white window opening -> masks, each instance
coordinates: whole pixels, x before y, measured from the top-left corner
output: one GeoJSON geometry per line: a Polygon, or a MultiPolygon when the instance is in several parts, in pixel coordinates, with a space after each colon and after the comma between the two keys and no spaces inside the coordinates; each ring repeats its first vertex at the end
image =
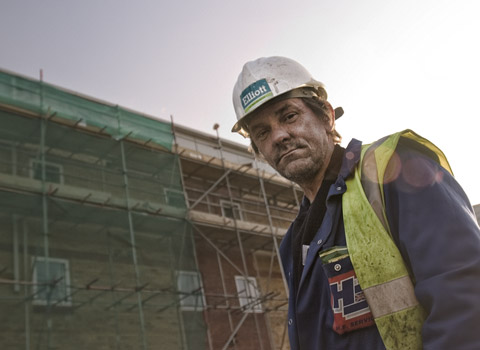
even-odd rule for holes
{"type": "Polygon", "coordinates": [[[222,216],[238,220],[243,220],[243,217],[240,204],[238,203],[234,203],[227,201],[223,201],[223,199],[220,203],[222,214],[222,216]]]}
{"type": "Polygon", "coordinates": [[[246,278],[242,276],[235,276],[235,281],[239,300],[240,306],[243,310],[243,312],[250,313],[259,313],[263,312],[261,303],[260,298],[260,292],[257,286],[256,278],[250,277],[246,278]]]}
{"type": "Polygon", "coordinates": [[[33,295],[33,303],[37,305],[48,305],[71,306],[69,262],[65,259],[37,257],[33,259],[33,295]]]}
{"type": "Polygon", "coordinates": [[[182,311],[201,311],[205,308],[206,302],[205,298],[200,274],[195,271],[177,271],[177,289],[179,293],[179,298],[180,306],[182,311]]]}
{"type": "MultiPolygon", "coordinates": [[[[53,183],[63,184],[63,169],[62,165],[56,163],[50,162],[45,162],[45,181],[53,183]]],[[[35,159],[30,159],[30,177],[37,180],[42,180],[42,161],[35,159]]]]}

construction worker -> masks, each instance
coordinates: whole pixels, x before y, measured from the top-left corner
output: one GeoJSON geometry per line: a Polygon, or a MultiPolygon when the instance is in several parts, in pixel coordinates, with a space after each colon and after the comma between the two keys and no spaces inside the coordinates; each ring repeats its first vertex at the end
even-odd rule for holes
{"type": "Polygon", "coordinates": [[[467,197],[454,178],[445,156],[435,145],[409,130],[388,136],[370,145],[363,146],[360,141],[353,139],[346,148],[340,146],[341,137],[335,128],[335,120],[344,113],[340,108],[334,109],[328,101],[324,85],[313,79],[309,72],[297,62],[283,57],[267,57],[246,63],[234,87],[233,102],[238,121],[231,130],[250,138],[253,150],[283,176],[299,185],[305,193],[298,215],[291,225],[280,247],[283,270],[289,286],[288,333],[292,349],[391,349],[472,350],[480,347],[480,230],[467,197]]]}

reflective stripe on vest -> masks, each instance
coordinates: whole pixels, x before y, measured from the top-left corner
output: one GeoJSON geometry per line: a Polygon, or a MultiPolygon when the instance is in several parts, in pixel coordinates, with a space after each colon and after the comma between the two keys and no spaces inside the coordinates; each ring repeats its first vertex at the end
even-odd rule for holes
{"type": "Polygon", "coordinates": [[[344,225],[348,250],[360,285],[363,290],[375,320],[378,330],[387,349],[392,350],[413,350],[422,349],[421,329],[426,316],[424,310],[419,304],[414,293],[414,287],[408,270],[397,247],[390,234],[384,210],[383,181],[387,166],[396,148],[400,137],[404,137],[412,139],[433,151],[439,157],[439,164],[451,172],[448,162],[442,152],[433,144],[408,129],[399,133],[391,135],[380,144],[376,144],[363,146],[360,163],[356,168],[354,175],[346,181],[347,189],[342,198],[344,225]],[[366,194],[361,182],[361,171],[368,168],[375,171],[378,179],[378,186],[369,187],[366,194]],[[369,199],[376,198],[382,203],[370,203],[369,199]],[[378,194],[370,193],[376,189],[378,194]],[[370,149],[370,156],[365,155],[370,149]]]}

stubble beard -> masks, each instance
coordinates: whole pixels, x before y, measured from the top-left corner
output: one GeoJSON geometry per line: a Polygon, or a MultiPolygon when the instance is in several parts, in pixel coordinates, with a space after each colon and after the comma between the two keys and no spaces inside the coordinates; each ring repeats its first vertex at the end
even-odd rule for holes
{"type": "Polygon", "coordinates": [[[323,167],[323,162],[321,161],[316,162],[312,159],[302,161],[298,160],[293,161],[301,164],[296,165],[290,170],[288,166],[281,170],[279,168],[278,172],[287,179],[300,185],[306,183],[311,182],[316,177],[318,173],[323,167]]]}
{"type": "Polygon", "coordinates": [[[325,150],[320,151],[318,154],[314,155],[310,149],[305,156],[300,157],[290,160],[283,160],[283,162],[288,162],[283,166],[277,166],[276,169],[279,173],[281,175],[287,179],[300,185],[308,183],[314,180],[319,172],[324,167],[325,157],[325,150]]]}

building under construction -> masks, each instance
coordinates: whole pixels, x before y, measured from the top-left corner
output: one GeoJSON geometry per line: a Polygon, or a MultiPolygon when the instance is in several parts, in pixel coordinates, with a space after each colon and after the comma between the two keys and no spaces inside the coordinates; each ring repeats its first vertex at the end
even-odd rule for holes
{"type": "Polygon", "coordinates": [[[299,188],[279,176],[265,164],[255,160],[246,147],[123,108],[5,71],[0,71],[0,333],[1,349],[289,349],[286,331],[287,294],[285,280],[278,256],[278,246],[291,220],[295,217],[302,194],[299,188]]]}

